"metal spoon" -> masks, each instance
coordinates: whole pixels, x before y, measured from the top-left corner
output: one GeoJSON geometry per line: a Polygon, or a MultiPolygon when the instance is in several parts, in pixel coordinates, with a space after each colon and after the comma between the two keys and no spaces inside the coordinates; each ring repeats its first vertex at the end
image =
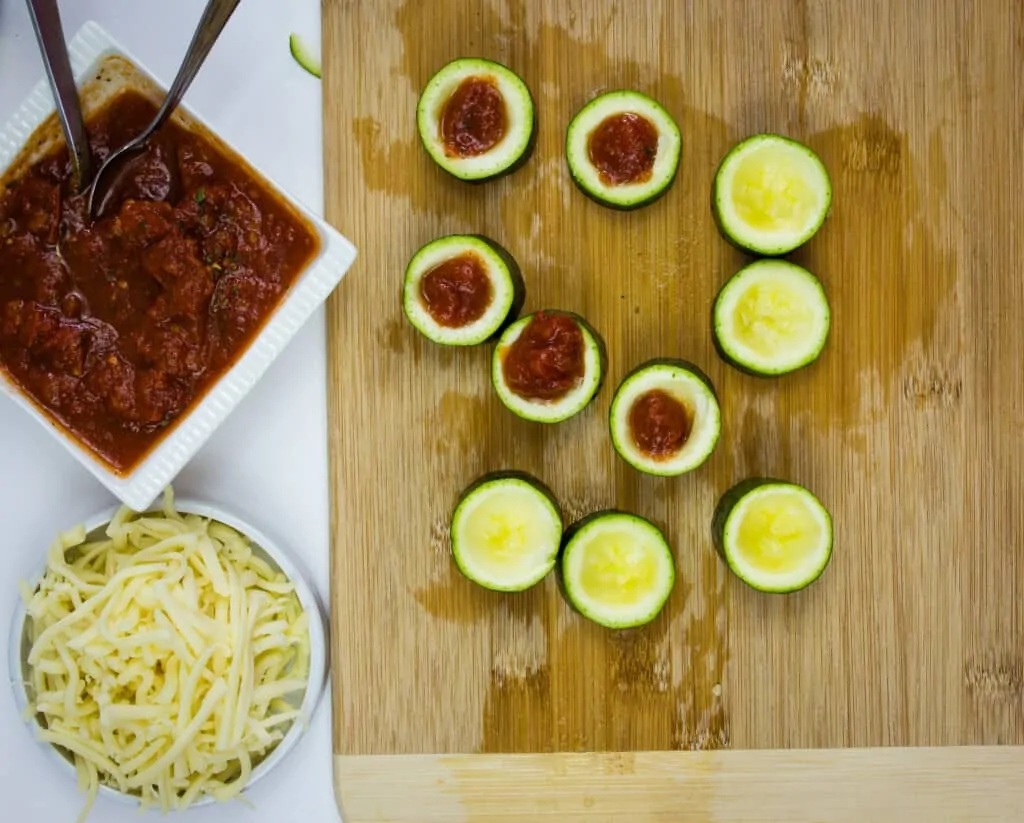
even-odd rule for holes
{"type": "Polygon", "coordinates": [[[89,184],[92,177],[93,160],[83,119],[79,98],[66,47],[59,11],[56,0],[26,0],[36,38],[41,51],[51,89],[55,100],[57,112],[69,151],[73,174],[73,188],[75,192],[81,191],[89,184]]]}
{"type": "Polygon", "coordinates": [[[110,155],[98,171],[92,183],[88,206],[90,216],[94,219],[100,216],[107,206],[121,169],[128,158],[144,149],[148,140],[172,114],[180,102],[240,0],[209,0],[182,63],[165,100],[151,123],[135,138],[110,155]]]}

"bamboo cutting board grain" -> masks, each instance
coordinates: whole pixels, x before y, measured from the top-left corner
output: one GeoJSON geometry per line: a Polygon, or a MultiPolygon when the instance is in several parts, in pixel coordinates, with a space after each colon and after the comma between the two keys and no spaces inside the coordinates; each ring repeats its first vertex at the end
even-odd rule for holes
{"type": "Polygon", "coordinates": [[[1024,509],[1021,505],[1024,416],[1020,186],[1024,176],[1024,6],[1018,0],[814,2],[543,2],[539,0],[328,0],[323,7],[327,217],[359,246],[360,258],[330,302],[330,442],[333,530],[334,746],[340,756],[437,755],[1024,744],[1024,509]],[[714,167],[734,141],[759,131],[778,131],[808,142],[826,162],[834,183],[833,213],[817,236],[792,257],[821,276],[833,305],[833,334],[824,356],[810,369],[773,381],[744,376],[720,363],[711,344],[709,314],[715,291],[745,260],[716,234],[708,203],[714,167]],[[461,489],[483,472],[506,467],[534,472],[554,489],[569,520],[612,504],[648,516],[664,528],[676,553],[678,584],[662,616],[643,631],[610,633],[570,613],[551,578],[524,595],[489,594],[460,577],[450,559],[446,521],[461,489]],[[548,307],[578,311],[605,336],[610,354],[607,382],[590,409],[555,428],[519,421],[503,408],[488,384],[489,348],[455,352],[427,343],[404,320],[398,299],[404,266],[421,243],[462,230],[492,235],[519,259],[527,284],[527,311],[548,307]],[[538,105],[537,151],[525,167],[501,181],[473,187],[450,179],[429,161],[414,128],[417,95],[434,70],[458,56],[485,56],[505,63],[525,77],[538,105]],[[832,565],[813,587],[788,598],[758,594],[731,577],[710,546],[710,520],[717,497],[737,479],[765,473],[807,484],[835,515],[836,541],[832,565]],[[600,90],[634,87],[659,98],[682,126],[684,156],[675,186],[659,203],[628,215],[602,209],[573,188],[564,162],[564,131],[573,113],[600,90]],[[711,461],[682,479],[643,478],[613,454],[605,422],[613,388],[630,367],[655,355],[685,357],[709,372],[723,404],[723,436],[711,461]]]}

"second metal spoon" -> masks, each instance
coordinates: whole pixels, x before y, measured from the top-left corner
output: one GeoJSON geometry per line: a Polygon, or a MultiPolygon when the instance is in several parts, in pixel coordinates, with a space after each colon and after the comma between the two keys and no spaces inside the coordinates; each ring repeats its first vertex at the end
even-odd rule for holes
{"type": "Polygon", "coordinates": [[[27,4],[34,30],[42,55],[62,128],[68,148],[73,174],[72,186],[75,191],[81,191],[91,183],[93,162],[77,90],[64,38],[60,14],[56,0],[28,0],[27,4]]]}
{"type": "Polygon", "coordinates": [[[97,172],[92,182],[89,194],[88,210],[92,219],[99,218],[107,206],[110,196],[125,161],[133,155],[143,150],[152,134],[160,128],[177,107],[224,27],[241,0],[209,0],[182,63],[170,89],[154,120],[135,138],[110,155],[97,172]]]}

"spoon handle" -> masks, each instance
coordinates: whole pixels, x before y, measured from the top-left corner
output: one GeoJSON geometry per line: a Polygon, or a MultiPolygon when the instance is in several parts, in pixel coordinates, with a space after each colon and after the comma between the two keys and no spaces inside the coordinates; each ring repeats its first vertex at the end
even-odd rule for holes
{"type": "Polygon", "coordinates": [[[180,68],[166,97],[147,133],[151,133],[157,130],[178,105],[195,77],[225,25],[241,0],[209,0],[189,46],[180,68]]]}
{"type": "Polygon", "coordinates": [[[40,48],[62,128],[73,166],[75,189],[80,190],[90,182],[92,175],[92,156],[84,123],[78,94],[65,43],[61,20],[56,0],[26,0],[37,41],[40,48]]]}

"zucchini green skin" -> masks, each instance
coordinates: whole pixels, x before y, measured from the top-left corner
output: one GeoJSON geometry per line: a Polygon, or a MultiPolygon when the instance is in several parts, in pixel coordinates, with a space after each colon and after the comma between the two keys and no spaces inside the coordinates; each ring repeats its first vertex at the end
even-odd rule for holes
{"type": "MultiPolygon", "coordinates": [[[[475,343],[450,343],[437,339],[430,334],[429,330],[422,327],[410,316],[405,305],[405,287],[411,271],[407,267],[399,295],[399,299],[403,313],[407,320],[418,332],[435,344],[456,348],[469,348],[495,342],[507,328],[518,319],[526,297],[526,286],[520,267],[511,253],[496,241],[482,234],[469,233],[458,237],[469,237],[484,243],[506,266],[512,286],[513,298],[508,311],[503,320],[488,337],[475,343]]],[[[445,235],[431,242],[440,242],[456,235],[445,235]]]]}
{"type": "MultiPolygon", "coordinates": [[[[599,374],[597,384],[588,400],[569,414],[556,420],[537,420],[521,409],[511,407],[502,401],[503,405],[519,418],[532,422],[551,424],[563,422],[577,415],[592,404],[603,388],[606,381],[608,360],[605,340],[595,328],[579,314],[567,310],[543,309],[544,313],[551,316],[563,316],[571,318],[589,333],[597,349],[599,374]]],[[[496,369],[492,363],[491,374],[492,387],[497,393],[497,388],[494,384],[496,379],[495,374],[496,369]]],[[[498,352],[496,348],[493,357],[498,358],[498,352]]],[[[509,329],[507,325],[501,334],[509,329]]]]}
{"type": "Polygon", "coordinates": [[[625,102],[630,96],[642,100],[645,104],[661,114],[669,124],[677,140],[682,143],[681,133],[675,120],[660,103],[649,96],[638,91],[621,89],[602,94],[582,106],[575,112],[568,125],[564,142],[564,152],[570,176],[576,188],[594,203],[613,210],[627,212],[649,206],[667,194],[676,181],[681,163],[677,160],[669,176],[664,177],[648,196],[629,202],[624,202],[602,195],[601,191],[587,185],[580,174],[571,144],[573,126],[579,116],[597,102],[613,96],[622,96],[625,102]]]}
{"type": "MultiPolygon", "coordinates": [[[[820,347],[813,357],[806,359],[798,367],[782,370],[758,370],[733,357],[724,346],[719,336],[718,311],[719,304],[726,290],[735,277],[741,274],[750,265],[749,263],[740,269],[721,286],[712,302],[710,314],[710,322],[712,341],[716,352],[720,359],[731,367],[746,375],[767,380],[783,377],[817,362],[827,347],[828,333],[820,347]]],[[[829,325],[831,325],[831,307],[829,307],[829,325]]]]}
{"type": "Polygon", "coordinates": [[[565,581],[564,562],[567,549],[575,536],[589,524],[609,516],[624,517],[646,524],[654,528],[664,537],[664,530],[652,521],[634,513],[611,507],[594,511],[571,524],[565,529],[556,565],[556,581],[560,595],[576,614],[612,630],[621,631],[642,627],[654,621],[663,610],[675,587],[676,575],[673,559],[671,583],[666,595],[659,608],[646,619],[627,626],[607,626],[593,616],[581,610],[577,604],[565,581]]]}
{"type": "MultiPolygon", "coordinates": [[[[727,522],[734,508],[750,493],[765,486],[775,486],[794,487],[809,493],[807,489],[792,482],[768,476],[747,478],[736,483],[721,495],[713,514],[711,525],[712,539],[715,550],[726,564],[731,567],[726,551],[724,535],[727,522]]],[[[736,577],[752,589],[769,594],[789,594],[806,588],[822,576],[831,559],[833,541],[830,539],[826,557],[817,573],[799,585],[786,589],[763,588],[737,574],[736,577]]],[[[831,514],[828,520],[831,524],[831,514]]]]}
{"type": "MultiPolygon", "coordinates": [[[[477,585],[492,591],[515,593],[526,589],[503,588],[499,589],[488,586],[468,573],[460,563],[455,524],[456,516],[462,504],[475,492],[484,486],[508,480],[518,480],[529,485],[548,500],[561,521],[564,535],[564,514],[556,496],[548,486],[532,474],[519,470],[496,470],[485,474],[477,478],[464,489],[452,510],[452,514],[449,520],[450,548],[451,557],[456,568],[463,577],[477,585]]],[[[561,553],[561,547],[555,561],[556,567],[561,553]]]]}
{"type": "Polygon", "coordinates": [[[831,179],[829,181],[826,204],[819,219],[812,230],[802,239],[792,245],[787,245],[771,250],[745,243],[733,235],[724,224],[721,216],[719,192],[720,174],[737,152],[746,147],[749,142],[761,138],[770,138],[794,145],[803,150],[813,152],[809,147],[797,140],[776,133],[766,132],[748,136],[734,145],[721,160],[712,179],[710,195],[711,210],[716,227],[722,238],[739,251],[761,257],[780,257],[790,253],[805,244],[814,237],[827,220],[830,212],[832,195],[831,179]]]}
{"type": "MultiPolygon", "coordinates": [[[[432,82],[442,71],[454,71],[468,63],[478,64],[482,67],[488,66],[502,72],[508,72],[516,77],[524,90],[530,113],[531,127],[528,139],[523,149],[512,163],[498,168],[492,174],[466,177],[453,167],[438,159],[430,150],[429,141],[418,126],[417,131],[422,146],[435,165],[452,178],[466,184],[477,185],[492,182],[511,174],[523,167],[531,158],[535,150],[538,132],[538,114],[532,92],[522,77],[507,66],[496,61],[483,58],[456,58],[437,71],[431,79],[432,82]]],[[[417,124],[419,120],[419,109],[423,102],[423,97],[430,85],[429,80],[417,102],[417,124]]]]}

